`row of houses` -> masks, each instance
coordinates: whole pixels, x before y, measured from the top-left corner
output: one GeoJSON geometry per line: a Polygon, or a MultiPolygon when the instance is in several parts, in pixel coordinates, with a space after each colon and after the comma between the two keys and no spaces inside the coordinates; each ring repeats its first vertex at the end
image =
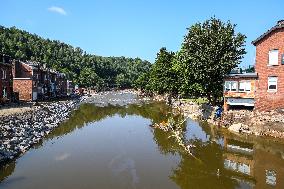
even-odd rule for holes
{"type": "Polygon", "coordinates": [[[65,74],[56,71],[42,66],[38,63],[30,62],[24,62],[16,60],[13,60],[7,56],[0,54],[0,99],[2,103],[16,100],[25,101],[30,101],[43,100],[53,98],[64,97],[73,92],[74,86],[73,88],[72,82],[67,80],[65,74]]]}
{"type": "Polygon", "coordinates": [[[284,107],[284,20],[279,20],[276,25],[252,42],[252,44],[256,47],[255,68],[255,73],[234,73],[226,76],[224,84],[224,109],[227,110],[232,107],[240,106],[251,107],[259,111],[268,111],[284,107]]]}

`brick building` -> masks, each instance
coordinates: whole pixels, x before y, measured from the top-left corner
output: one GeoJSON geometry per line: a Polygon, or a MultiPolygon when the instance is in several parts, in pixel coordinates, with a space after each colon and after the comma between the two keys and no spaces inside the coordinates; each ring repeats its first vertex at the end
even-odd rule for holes
{"type": "Polygon", "coordinates": [[[49,99],[53,98],[66,96],[67,92],[67,80],[64,74],[58,72],[50,69],[47,69],[45,65],[39,66],[41,65],[37,63],[15,61],[13,65],[13,87],[15,92],[19,94],[19,99],[23,101],[31,101],[49,99]]]}
{"type": "Polygon", "coordinates": [[[244,99],[250,98],[253,105],[254,109],[260,111],[267,111],[279,108],[284,108],[284,20],[279,20],[277,24],[254,41],[251,43],[256,46],[255,71],[255,77],[246,79],[255,80],[249,85],[255,87],[250,91],[254,93],[243,93],[243,91],[240,92],[238,89],[240,86],[239,79],[244,80],[245,75],[240,74],[235,77],[229,75],[225,78],[224,93],[224,109],[227,110],[229,106],[227,105],[238,105],[239,102],[244,102],[244,99]],[[238,101],[238,103],[234,102],[238,101]]]}
{"type": "Polygon", "coordinates": [[[13,89],[16,94],[17,92],[19,96],[19,100],[26,101],[30,101],[37,100],[43,93],[42,72],[39,68],[39,65],[34,63],[28,62],[26,62],[14,61],[13,66],[13,89]]]}
{"type": "Polygon", "coordinates": [[[12,75],[12,64],[10,59],[8,56],[2,55],[0,53],[0,103],[6,102],[11,100],[12,96],[12,91],[13,93],[12,86],[12,80],[13,82],[12,75]]]}
{"type": "Polygon", "coordinates": [[[276,25],[269,30],[251,43],[256,46],[255,70],[258,74],[258,83],[255,95],[255,109],[261,111],[266,111],[278,108],[284,107],[284,20],[279,20],[276,25]]]}
{"type": "Polygon", "coordinates": [[[230,74],[225,77],[224,92],[224,111],[228,110],[230,106],[237,106],[254,107],[255,101],[255,96],[256,86],[258,82],[257,80],[258,76],[256,73],[238,73],[234,74],[230,74]]]}

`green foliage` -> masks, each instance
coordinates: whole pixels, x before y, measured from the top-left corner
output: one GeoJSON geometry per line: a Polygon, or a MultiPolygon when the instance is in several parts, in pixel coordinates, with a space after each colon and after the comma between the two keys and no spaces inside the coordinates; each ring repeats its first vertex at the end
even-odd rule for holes
{"type": "Polygon", "coordinates": [[[172,52],[168,52],[165,48],[161,48],[157,56],[155,63],[151,68],[149,72],[142,75],[138,78],[137,83],[138,87],[155,92],[160,93],[158,94],[168,93],[172,93],[176,94],[177,92],[177,86],[176,84],[178,80],[178,78],[174,69],[173,68],[173,64],[175,56],[176,55],[172,52]]]}
{"type": "Polygon", "coordinates": [[[55,69],[66,74],[69,79],[73,80],[82,87],[105,86],[111,87],[119,86],[123,83],[128,83],[122,87],[133,87],[135,82],[138,78],[141,75],[149,70],[151,65],[148,61],[144,61],[138,58],[112,57],[104,57],[88,54],[78,47],[74,48],[73,46],[64,43],[57,40],[44,39],[34,34],[31,34],[25,31],[14,28],[16,27],[6,28],[0,25],[0,53],[8,55],[15,59],[26,61],[35,61],[47,65],[47,67],[55,69]],[[120,80],[125,78],[125,81],[120,80]],[[125,77],[121,78],[123,74],[125,77]]]}
{"type": "Polygon", "coordinates": [[[80,72],[80,74],[78,78],[78,82],[77,83],[82,86],[84,86],[90,88],[94,88],[101,89],[103,87],[103,83],[104,83],[102,79],[98,76],[94,69],[86,67],[87,68],[83,68],[80,72]]]}
{"type": "Polygon", "coordinates": [[[140,86],[149,90],[161,93],[177,93],[184,96],[195,97],[206,97],[210,103],[215,104],[218,98],[222,96],[224,76],[239,64],[245,53],[246,53],[244,47],[246,37],[244,35],[235,32],[236,25],[232,25],[230,22],[224,23],[220,20],[215,18],[211,18],[203,23],[198,23],[188,28],[188,32],[184,39],[180,51],[175,54],[167,52],[163,47],[158,54],[156,61],[149,72],[149,77],[142,76],[139,79],[140,86]],[[145,78],[145,82],[141,80],[145,78]]]}
{"type": "Polygon", "coordinates": [[[245,53],[244,45],[246,37],[239,33],[235,34],[235,25],[232,25],[230,22],[224,23],[220,20],[215,18],[211,18],[203,23],[198,23],[192,26],[188,29],[188,33],[185,37],[182,46],[178,62],[180,65],[179,67],[184,79],[188,81],[182,84],[186,85],[182,88],[187,88],[197,84],[200,88],[200,92],[208,98],[209,102],[214,104],[218,97],[222,96],[223,82],[224,76],[230,72],[235,67],[239,64],[245,53]]]}

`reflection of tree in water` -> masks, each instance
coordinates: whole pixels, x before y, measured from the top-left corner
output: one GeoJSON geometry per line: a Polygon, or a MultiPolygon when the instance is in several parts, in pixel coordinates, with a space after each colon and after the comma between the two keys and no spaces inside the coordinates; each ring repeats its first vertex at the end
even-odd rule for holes
{"type": "Polygon", "coordinates": [[[115,115],[119,115],[124,118],[127,115],[137,115],[149,119],[153,122],[160,122],[167,114],[170,110],[168,106],[163,103],[150,103],[148,104],[139,104],[141,105],[134,104],[126,106],[116,106],[98,107],[91,104],[84,104],[79,107],[79,109],[75,110],[68,120],[68,121],[62,123],[60,127],[55,128],[55,130],[49,135],[46,137],[51,138],[67,134],[75,130],[83,127],[86,123],[95,122],[102,120],[108,117],[111,117],[115,115]]]}
{"type": "MultiPolygon", "coordinates": [[[[229,177],[231,176],[230,172],[224,169],[223,160],[223,155],[222,146],[214,142],[210,141],[203,141],[199,139],[190,139],[186,141],[195,146],[193,153],[195,157],[191,156],[183,150],[179,144],[173,139],[169,138],[170,134],[159,129],[154,129],[153,132],[154,138],[159,147],[160,151],[164,154],[170,153],[171,154],[178,154],[181,159],[179,164],[177,168],[173,170],[173,174],[169,177],[181,188],[235,188],[239,185],[237,181],[229,177]]],[[[201,127],[208,135],[208,130],[201,127]]],[[[211,135],[210,133],[210,138],[214,138],[211,135]]]]}
{"type": "MultiPolygon", "coordinates": [[[[84,104],[79,107],[79,109],[75,110],[67,121],[63,123],[58,127],[54,129],[52,133],[50,133],[45,139],[52,139],[52,138],[68,134],[76,129],[82,128],[86,123],[99,121],[104,119],[108,117],[111,117],[115,115],[119,115],[124,118],[127,115],[137,115],[149,119],[153,122],[158,122],[162,121],[162,119],[166,117],[168,112],[170,111],[169,107],[162,103],[148,103],[150,104],[130,105],[126,106],[128,107],[116,106],[98,107],[91,104],[84,104]]],[[[15,168],[15,160],[5,165],[0,166],[0,183],[4,180],[10,175],[12,174],[15,168]]],[[[34,148],[38,148],[43,144],[41,142],[34,146],[34,148]]]]}

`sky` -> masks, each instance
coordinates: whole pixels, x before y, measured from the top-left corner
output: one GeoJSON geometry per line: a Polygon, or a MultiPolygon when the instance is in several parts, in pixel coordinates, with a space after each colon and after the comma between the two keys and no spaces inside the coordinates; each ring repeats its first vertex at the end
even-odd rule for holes
{"type": "Polygon", "coordinates": [[[138,57],[151,62],[155,61],[156,55],[161,47],[166,47],[168,50],[176,52],[180,49],[183,38],[188,31],[185,29],[198,22],[202,22],[214,16],[225,22],[229,20],[234,24],[237,24],[236,31],[246,35],[246,49],[247,53],[243,59],[241,65],[243,67],[254,64],[255,58],[255,47],[250,43],[255,39],[275,25],[278,20],[284,19],[284,0],[278,0],[182,0],[76,0],[0,0],[1,5],[0,10],[0,25],[7,27],[15,26],[19,28],[46,38],[58,40],[67,43],[76,47],[80,47],[88,53],[104,56],[115,56],[138,57]]]}

